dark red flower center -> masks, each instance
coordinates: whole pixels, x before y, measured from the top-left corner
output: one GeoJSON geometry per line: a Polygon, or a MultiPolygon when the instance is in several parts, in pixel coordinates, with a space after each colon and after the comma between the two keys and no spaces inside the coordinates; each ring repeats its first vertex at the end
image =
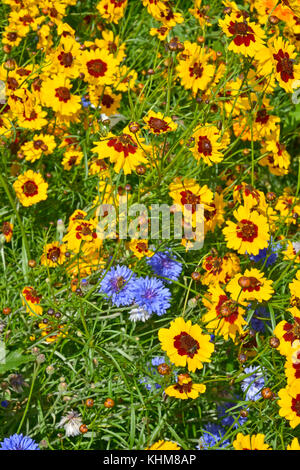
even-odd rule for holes
{"type": "Polygon", "coordinates": [[[234,300],[228,298],[226,294],[219,296],[219,301],[216,307],[216,311],[218,316],[222,317],[226,321],[232,324],[234,323],[238,316],[238,306],[237,302],[233,301],[234,300]]]}
{"type": "Polygon", "coordinates": [[[255,43],[255,37],[253,29],[245,22],[235,22],[231,21],[228,30],[234,37],[233,41],[234,41],[235,45],[239,46],[244,45],[247,47],[249,47],[251,41],[255,43]]]}
{"type": "Polygon", "coordinates": [[[277,73],[280,73],[282,81],[283,80],[286,84],[290,79],[294,79],[294,75],[293,62],[290,58],[288,52],[284,52],[281,48],[277,54],[273,54],[274,59],[277,61],[276,69],[277,73]]]}
{"type": "Polygon", "coordinates": [[[17,33],[13,32],[9,32],[7,35],[7,39],[12,42],[16,41],[16,40],[18,37],[17,33]]]}
{"type": "Polygon", "coordinates": [[[11,228],[10,223],[5,221],[6,222],[3,222],[1,230],[3,234],[7,236],[8,235],[12,232],[11,228]]]}
{"type": "Polygon", "coordinates": [[[28,180],[27,183],[26,181],[22,187],[23,193],[24,193],[26,197],[32,197],[38,194],[38,187],[36,183],[34,181],[28,180]]]}
{"type": "Polygon", "coordinates": [[[196,205],[201,203],[201,199],[200,195],[196,195],[189,190],[185,190],[185,191],[180,192],[181,197],[181,201],[182,205],[191,205],[192,207],[191,209],[193,214],[196,210],[196,205]]]}
{"type": "Polygon", "coordinates": [[[194,356],[197,352],[200,346],[199,345],[198,341],[186,332],[181,332],[180,334],[174,337],[174,346],[177,350],[178,354],[182,356],[186,355],[190,358],[193,358],[194,356]]]}
{"type": "Polygon", "coordinates": [[[199,136],[198,141],[198,152],[203,154],[206,156],[211,155],[212,153],[212,145],[210,140],[205,136],[199,136]]]}
{"type": "Polygon", "coordinates": [[[60,64],[66,68],[70,67],[72,65],[73,61],[73,56],[71,52],[65,53],[67,52],[62,52],[58,55],[58,59],[60,63],[60,64]]]}
{"type": "Polygon", "coordinates": [[[169,130],[170,128],[166,122],[166,121],[163,120],[155,117],[151,117],[149,120],[149,125],[155,134],[156,133],[165,132],[169,130]]]}
{"type": "Polygon", "coordinates": [[[189,67],[189,73],[190,77],[196,76],[194,77],[198,78],[201,78],[203,74],[204,68],[205,67],[202,67],[200,63],[196,62],[192,65],[194,66],[189,67]]]}
{"type": "Polygon", "coordinates": [[[300,340],[300,318],[296,317],[294,319],[294,323],[290,323],[286,322],[283,327],[283,330],[287,332],[285,333],[284,333],[283,337],[285,341],[292,343],[296,340],[300,340]]]}
{"type": "Polygon", "coordinates": [[[87,62],[87,66],[88,72],[89,74],[96,78],[104,76],[107,70],[107,64],[100,59],[95,59],[87,62]]]}
{"type": "Polygon", "coordinates": [[[263,125],[263,124],[267,124],[269,120],[269,116],[270,117],[265,108],[264,107],[258,111],[256,115],[256,122],[258,122],[263,125]]]}
{"type": "Polygon", "coordinates": [[[106,107],[106,108],[110,108],[113,104],[114,103],[114,99],[109,95],[107,94],[103,94],[102,101],[101,100],[102,105],[106,107]]]}
{"type": "Polygon", "coordinates": [[[298,417],[300,417],[300,394],[296,394],[298,395],[294,398],[292,398],[292,400],[291,409],[295,412],[298,417]]]}
{"type": "Polygon", "coordinates": [[[66,87],[59,87],[55,89],[55,95],[59,100],[60,101],[67,102],[70,100],[71,96],[69,89],[66,87]]]}
{"type": "Polygon", "coordinates": [[[131,136],[127,134],[122,134],[121,136],[113,138],[110,138],[107,144],[109,147],[113,147],[116,151],[120,153],[123,152],[125,157],[126,157],[130,154],[129,153],[133,154],[136,153],[137,149],[137,144],[136,144],[131,136]]]}
{"type": "Polygon", "coordinates": [[[237,237],[241,238],[244,241],[253,242],[254,239],[257,238],[258,234],[258,226],[249,220],[243,219],[237,224],[237,237]]]}
{"type": "Polygon", "coordinates": [[[60,248],[58,247],[52,247],[47,253],[47,258],[51,260],[53,263],[57,262],[60,256],[61,252],[60,248]]]}

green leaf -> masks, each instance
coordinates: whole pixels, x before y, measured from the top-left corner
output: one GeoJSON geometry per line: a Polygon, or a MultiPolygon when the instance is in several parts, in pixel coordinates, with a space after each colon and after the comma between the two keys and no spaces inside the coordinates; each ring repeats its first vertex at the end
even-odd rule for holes
{"type": "Polygon", "coordinates": [[[3,363],[0,364],[0,374],[4,374],[8,371],[16,369],[23,364],[30,362],[34,360],[34,357],[30,356],[24,355],[24,352],[21,350],[16,350],[6,354],[6,357],[2,359],[3,363]]]}

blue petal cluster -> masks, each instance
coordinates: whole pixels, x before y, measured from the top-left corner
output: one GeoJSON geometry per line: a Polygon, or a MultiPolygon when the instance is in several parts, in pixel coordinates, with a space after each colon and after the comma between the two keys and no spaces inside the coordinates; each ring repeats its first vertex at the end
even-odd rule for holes
{"type": "Polygon", "coordinates": [[[170,283],[173,281],[177,281],[180,276],[182,269],[182,265],[176,260],[176,256],[172,254],[168,250],[164,252],[159,252],[155,253],[152,257],[148,258],[147,264],[150,265],[155,274],[161,277],[166,278],[165,282],[170,283]]]}
{"type": "Polygon", "coordinates": [[[199,445],[195,447],[200,450],[207,450],[213,447],[215,448],[212,450],[218,450],[226,448],[230,443],[227,439],[223,440],[223,437],[226,431],[219,425],[214,423],[210,423],[204,427],[202,436],[199,441],[199,445]]]}
{"type": "Polygon", "coordinates": [[[134,290],[134,296],[135,302],[138,306],[142,308],[151,314],[155,313],[160,316],[166,312],[170,305],[170,301],[171,295],[170,291],[166,288],[161,280],[155,278],[151,278],[147,276],[148,277],[142,278],[138,278],[135,283],[134,290]]]}
{"type": "Polygon", "coordinates": [[[134,299],[135,288],[135,284],[136,276],[128,267],[124,266],[117,265],[116,267],[111,267],[102,280],[100,284],[100,292],[108,295],[115,306],[126,306],[132,304],[134,299]]]}
{"type": "Polygon", "coordinates": [[[23,434],[15,434],[7,438],[6,438],[1,442],[0,443],[0,450],[40,450],[38,445],[34,440],[27,436],[23,436],[23,434]]]}

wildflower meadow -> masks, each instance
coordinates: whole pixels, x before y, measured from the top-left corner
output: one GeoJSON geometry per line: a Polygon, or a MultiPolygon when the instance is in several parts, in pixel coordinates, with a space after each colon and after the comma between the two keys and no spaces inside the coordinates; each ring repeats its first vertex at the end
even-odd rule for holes
{"type": "Polygon", "coordinates": [[[197,456],[207,450],[235,451],[300,450],[300,170],[300,0],[2,0],[0,7],[0,288],[0,450],[85,451],[193,451],[197,456]]]}

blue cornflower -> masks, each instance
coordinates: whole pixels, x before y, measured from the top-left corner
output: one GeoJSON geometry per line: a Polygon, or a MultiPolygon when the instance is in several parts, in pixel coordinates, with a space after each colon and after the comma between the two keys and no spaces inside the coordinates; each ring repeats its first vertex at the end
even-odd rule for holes
{"type": "Polygon", "coordinates": [[[258,401],[261,397],[261,391],[265,385],[265,381],[264,377],[260,367],[251,366],[244,369],[244,374],[252,374],[241,382],[241,386],[242,390],[246,393],[245,400],[258,401]]]}
{"type": "Polygon", "coordinates": [[[135,281],[134,292],[134,298],[137,305],[145,310],[150,314],[155,313],[160,316],[164,314],[170,305],[169,301],[171,297],[170,291],[166,288],[161,280],[155,278],[151,278],[147,276],[148,277],[143,278],[139,278],[135,281]]]}
{"type": "Polygon", "coordinates": [[[240,426],[244,424],[244,423],[247,419],[240,416],[239,417],[237,421],[236,420],[236,416],[234,416],[234,413],[239,412],[239,411],[238,407],[231,411],[230,409],[234,407],[235,407],[236,403],[232,402],[228,402],[217,407],[218,416],[221,418],[221,422],[222,426],[227,427],[231,427],[233,424],[233,428],[236,429],[240,426]]]}
{"type": "Polygon", "coordinates": [[[3,408],[7,408],[9,405],[9,401],[5,400],[3,400],[1,401],[1,405],[3,408]]]}
{"type": "Polygon", "coordinates": [[[40,450],[38,445],[34,440],[27,436],[23,436],[23,434],[15,434],[7,438],[6,438],[1,442],[0,443],[0,450],[40,450]]]}
{"type": "Polygon", "coordinates": [[[264,333],[266,328],[266,324],[270,326],[270,322],[266,322],[260,318],[270,319],[270,314],[266,307],[262,306],[258,306],[255,310],[250,322],[251,326],[252,329],[258,332],[264,333]],[[259,318],[256,317],[261,317],[259,318]]]}
{"type": "Polygon", "coordinates": [[[158,252],[148,259],[147,260],[147,264],[149,264],[153,270],[156,275],[170,279],[163,282],[170,283],[173,281],[177,281],[181,273],[182,269],[182,265],[176,260],[176,256],[171,254],[168,250],[164,252],[158,252]]]}
{"type": "Polygon", "coordinates": [[[226,447],[230,444],[229,440],[223,440],[223,438],[225,431],[221,426],[213,423],[210,423],[204,427],[202,436],[199,440],[199,445],[195,447],[200,450],[207,450],[213,446],[215,451],[222,449],[226,447]]]}
{"type": "Polygon", "coordinates": [[[133,303],[134,297],[136,276],[128,267],[124,266],[117,265],[116,267],[111,267],[104,277],[100,283],[100,292],[107,294],[110,298],[113,304],[118,307],[121,306],[127,306],[133,303]]]}
{"type": "Polygon", "coordinates": [[[275,263],[278,257],[278,252],[281,250],[282,246],[280,242],[276,243],[273,242],[272,238],[271,238],[269,243],[268,248],[260,249],[258,254],[254,256],[255,255],[249,255],[250,260],[254,261],[256,263],[260,262],[264,263],[266,258],[267,258],[267,260],[265,264],[266,267],[270,266],[275,263]]]}

